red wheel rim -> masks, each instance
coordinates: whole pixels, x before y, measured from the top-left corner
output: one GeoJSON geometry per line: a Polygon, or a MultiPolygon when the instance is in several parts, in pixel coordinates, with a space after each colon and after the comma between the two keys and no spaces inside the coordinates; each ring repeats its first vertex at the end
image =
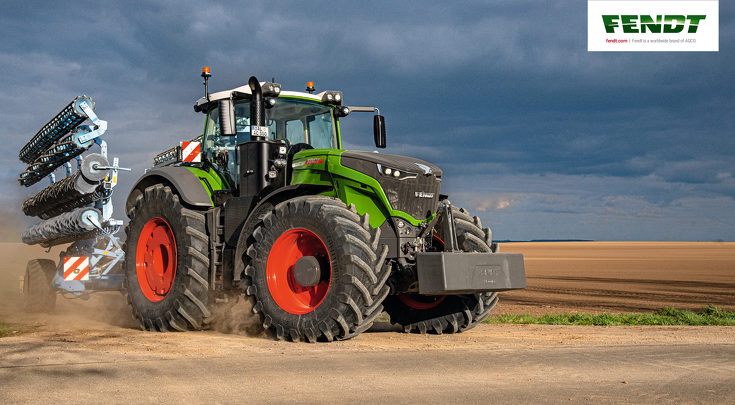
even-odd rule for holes
{"type": "Polygon", "coordinates": [[[276,304],[286,312],[298,315],[309,313],[318,307],[323,301],[330,287],[332,273],[330,257],[325,244],[317,235],[306,229],[298,228],[287,231],[278,238],[272,247],[267,260],[266,271],[268,289],[276,304]],[[314,256],[320,259],[320,263],[328,264],[328,269],[322,269],[322,278],[317,285],[308,287],[300,286],[294,276],[294,266],[299,259],[305,256],[314,256]]]}
{"type": "Polygon", "coordinates": [[[445,247],[444,241],[437,236],[436,235],[432,235],[432,244],[434,247],[435,251],[440,252],[444,251],[444,245],[445,247]]]}
{"type": "MultiPolygon", "coordinates": [[[[446,295],[436,296],[429,296],[425,295],[401,293],[402,294],[398,294],[399,299],[405,304],[413,309],[424,310],[432,308],[440,304],[446,297],[446,295]]],[[[436,252],[440,252],[444,250],[444,243],[437,235],[432,235],[432,244],[436,252]]]]}
{"type": "Polygon", "coordinates": [[[157,217],[148,221],[141,232],[136,249],[136,273],[141,290],[147,299],[153,302],[159,302],[167,296],[171,289],[175,276],[177,265],[177,255],[176,242],[172,230],[166,221],[157,217]]]}
{"type": "Polygon", "coordinates": [[[446,295],[436,296],[431,296],[415,294],[410,294],[402,293],[397,295],[401,301],[410,307],[414,309],[424,310],[432,308],[440,304],[446,297],[446,295]]]}

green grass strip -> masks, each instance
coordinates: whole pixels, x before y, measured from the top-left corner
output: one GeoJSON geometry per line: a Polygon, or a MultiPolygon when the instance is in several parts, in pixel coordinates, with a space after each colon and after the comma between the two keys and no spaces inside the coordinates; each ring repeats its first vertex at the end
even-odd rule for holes
{"type": "Polygon", "coordinates": [[[17,325],[8,324],[0,321],[0,338],[15,336],[18,334],[23,333],[28,331],[28,328],[20,327],[17,325]]]}
{"type": "Polygon", "coordinates": [[[502,324],[533,324],[556,325],[583,325],[606,326],[631,325],[677,325],[700,326],[735,326],[735,312],[724,311],[713,306],[707,306],[700,309],[698,313],[688,310],[680,310],[670,307],[661,309],[652,314],[644,313],[635,313],[615,315],[604,313],[599,315],[583,314],[567,314],[545,315],[538,317],[526,314],[520,315],[502,315],[486,319],[483,323],[502,324]]]}

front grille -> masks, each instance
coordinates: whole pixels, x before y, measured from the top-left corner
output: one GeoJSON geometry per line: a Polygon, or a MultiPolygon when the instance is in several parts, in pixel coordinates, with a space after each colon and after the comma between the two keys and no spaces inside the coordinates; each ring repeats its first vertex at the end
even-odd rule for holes
{"type": "Polygon", "coordinates": [[[341,157],[341,165],[368,175],[378,181],[387,197],[392,209],[402,211],[410,215],[414,218],[422,220],[433,214],[438,206],[442,172],[439,168],[426,162],[413,158],[393,155],[359,152],[344,152],[341,157]],[[409,178],[401,180],[381,174],[378,170],[378,165],[400,170],[404,173],[415,174],[415,178],[409,178]],[[428,175],[422,167],[430,168],[428,175]],[[424,197],[428,194],[429,198],[424,197]]]}
{"type": "Polygon", "coordinates": [[[381,186],[389,201],[391,208],[405,212],[414,218],[419,219],[424,219],[433,214],[438,204],[441,180],[432,175],[425,175],[419,174],[415,179],[397,180],[382,176],[377,179],[381,186]],[[418,196],[420,195],[428,195],[433,195],[429,198],[418,196]]]}

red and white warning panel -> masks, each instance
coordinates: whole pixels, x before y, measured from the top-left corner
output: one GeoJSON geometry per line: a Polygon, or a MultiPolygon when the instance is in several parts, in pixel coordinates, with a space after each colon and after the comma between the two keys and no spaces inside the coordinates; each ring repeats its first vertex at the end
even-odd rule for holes
{"type": "Polygon", "coordinates": [[[85,281],[89,280],[89,257],[64,257],[64,281],[85,281]]]}
{"type": "Polygon", "coordinates": [[[181,142],[182,158],[182,162],[191,162],[196,163],[201,162],[201,142],[185,141],[187,142],[181,142]]]}

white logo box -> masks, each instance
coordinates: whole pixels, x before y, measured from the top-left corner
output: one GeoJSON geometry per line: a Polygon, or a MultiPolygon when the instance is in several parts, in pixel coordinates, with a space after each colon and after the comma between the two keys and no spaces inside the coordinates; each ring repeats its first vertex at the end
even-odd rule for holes
{"type": "Polygon", "coordinates": [[[588,51],[668,51],[672,52],[693,51],[719,51],[719,1],[678,1],[674,0],[646,1],[616,1],[588,0],[588,51]],[[667,15],[680,15],[685,16],[706,15],[705,19],[700,20],[694,33],[689,32],[691,20],[671,22],[674,26],[685,25],[680,33],[664,33],[663,27],[667,15]],[[639,33],[623,33],[623,18],[618,18],[615,22],[614,33],[607,33],[602,15],[631,15],[639,17],[632,20],[630,26],[639,33]],[[640,16],[649,16],[657,24],[660,16],[662,27],[661,33],[642,32],[640,16]]]}

